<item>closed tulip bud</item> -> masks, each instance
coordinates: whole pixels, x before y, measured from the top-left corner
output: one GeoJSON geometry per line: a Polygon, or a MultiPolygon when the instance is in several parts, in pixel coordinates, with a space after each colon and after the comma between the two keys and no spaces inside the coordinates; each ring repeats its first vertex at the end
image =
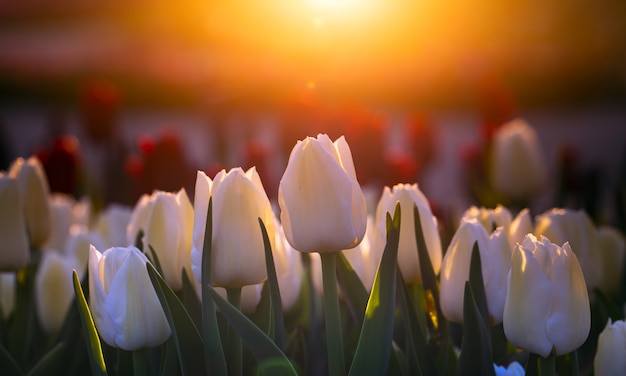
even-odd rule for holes
{"type": "Polygon", "coordinates": [[[85,202],[78,202],[68,195],[57,193],[53,193],[50,197],[49,203],[51,214],[51,234],[46,243],[45,248],[55,250],[60,252],[64,249],[66,241],[70,232],[70,228],[74,225],[80,225],[87,226],[89,218],[89,205],[85,202]]]}
{"type": "Polygon", "coordinates": [[[463,215],[462,220],[467,220],[474,219],[481,223],[487,232],[490,233],[498,227],[503,227],[510,246],[512,250],[517,242],[521,241],[526,234],[534,232],[528,209],[524,209],[514,218],[508,209],[500,205],[494,209],[488,209],[483,207],[479,208],[475,206],[470,207],[463,215]]]}
{"type": "Polygon", "coordinates": [[[515,119],[497,129],[493,139],[493,151],[491,167],[491,177],[495,188],[501,193],[514,200],[525,200],[542,188],[547,180],[547,165],[540,146],[536,132],[528,123],[521,119],[515,119]]]}
{"type": "Polygon", "coordinates": [[[606,294],[610,296],[616,296],[619,294],[622,281],[622,277],[624,258],[626,251],[626,240],[621,232],[611,227],[603,226],[598,228],[599,254],[602,260],[602,271],[600,283],[598,287],[606,294]]]}
{"type": "Polygon", "coordinates": [[[43,329],[49,334],[53,334],[58,333],[62,326],[70,306],[74,297],[74,292],[72,276],[72,270],[76,268],[76,261],[73,257],[62,254],[58,252],[51,251],[43,254],[35,279],[35,298],[37,315],[43,329]]]}
{"type": "Polygon", "coordinates": [[[73,225],[70,229],[69,236],[66,242],[63,250],[63,254],[74,259],[76,264],[74,267],[77,271],[80,280],[81,280],[88,265],[90,245],[92,245],[98,249],[105,249],[106,245],[101,237],[97,232],[89,231],[87,227],[80,225],[73,225]]]}
{"type": "Polygon", "coordinates": [[[202,171],[197,171],[194,200],[194,211],[192,237],[191,264],[192,272],[198,285],[200,285],[202,276],[202,258],[204,243],[206,223],[209,202],[211,195],[212,180],[202,171]]]}
{"type": "Polygon", "coordinates": [[[440,295],[442,312],[447,319],[454,322],[463,323],[464,285],[469,279],[471,256],[474,243],[477,242],[481,260],[482,274],[490,322],[495,325],[502,321],[505,300],[507,295],[506,284],[507,277],[510,267],[511,252],[503,228],[498,228],[489,236],[481,224],[474,220],[464,220],[454,235],[443,259],[440,278],[440,295]]]}
{"type": "Polygon", "coordinates": [[[415,232],[415,227],[413,215],[414,206],[417,206],[420,217],[422,230],[428,252],[434,272],[438,274],[441,266],[442,256],[441,242],[438,230],[436,217],[432,214],[428,200],[415,184],[397,184],[392,189],[385,187],[377,207],[375,224],[376,228],[375,243],[376,253],[382,254],[386,241],[386,213],[393,213],[396,202],[400,203],[403,220],[401,222],[398,255],[398,265],[405,283],[412,283],[421,282],[421,274],[415,232]]]}
{"type": "Polygon", "coordinates": [[[0,318],[6,320],[10,317],[13,312],[15,305],[16,296],[15,292],[16,284],[16,273],[12,272],[0,272],[0,318]]]}
{"type": "MultiPolygon", "coordinates": [[[[260,283],[267,278],[265,263],[264,244],[258,220],[260,217],[264,222],[273,248],[275,232],[273,214],[271,206],[255,167],[245,172],[240,168],[231,169],[228,173],[223,169],[216,175],[212,183],[202,177],[200,184],[211,188],[210,195],[213,201],[212,222],[212,251],[211,264],[213,285],[220,287],[241,287],[260,283]]],[[[194,248],[192,252],[192,263],[196,279],[201,279],[202,246],[204,239],[204,228],[198,229],[194,223],[194,248]]],[[[203,197],[196,209],[195,218],[206,217],[205,201],[208,209],[208,197],[203,197]]],[[[195,194],[197,199],[199,195],[208,195],[206,191],[195,194]]]]}
{"type": "Polygon", "coordinates": [[[278,200],[281,211],[281,222],[287,239],[294,249],[303,252],[336,252],[357,246],[365,235],[367,216],[365,199],[357,180],[350,149],[343,136],[339,138],[333,143],[327,135],[321,134],[315,138],[309,137],[297,143],[290,155],[287,167],[280,182],[278,200]]]}
{"type": "Polygon", "coordinates": [[[544,237],[538,239],[530,233],[514,250],[511,262],[511,269],[508,279],[508,294],[506,300],[504,314],[504,331],[509,341],[516,346],[545,358],[551,354],[562,355],[576,350],[586,339],[589,333],[591,323],[590,308],[585,280],[577,258],[567,242],[560,247],[544,237]]]}
{"type": "Polygon", "coordinates": [[[552,242],[556,244],[561,244],[568,242],[575,253],[581,265],[587,286],[591,289],[599,285],[602,275],[602,258],[598,252],[599,244],[597,230],[588,215],[582,210],[554,209],[536,217],[535,234],[537,237],[542,235],[548,238],[552,242]]]}
{"type": "Polygon", "coordinates": [[[17,270],[26,266],[29,260],[29,249],[24,214],[20,204],[19,193],[19,189],[17,181],[4,174],[0,173],[0,240],[0,270],[5,271],[17,270]]]}
{"type": "Polygon", "coordinates": [[[599,376],[610,376],[621,375],[626,369],[626,356],[624,356],[626,351],[626,323],[622,320],[615,321],[613,324],[609,318],[605,329],[599,334],[596,354],[594,360],[594,375],[599,376]]]}
{"type": "Polygon", "coordinates": [[[132,214],[132,208],[121,205],[112,204],[107,207],[97,218],[94,230],[100,235],[105,245],[102,249],[125,246],[133,244],[135,242],[129,242],[127,238],[127,230],[132,214]]]}
{"type": "Polygon", "coordinates": [[[171,332],[161,305],[147,273],[146,264],[148,260],[145,255],[134,246],[110,248],[101,254],[95,247],[91,246],[89,261],[89,277],[90,307],[96,327],[101,338],[111,346],[130,351],[159,345],[168,339],[171,332]]]}
{"type": "Polygon", "coordinates": [[[191,269],[190,259],[193,213],[193,208],[184,189],[181,189],[177,194],[160,191],[156,191],[150,196],[143,195],[133,212],[128,227],[128,241],[131,245],[141,229],[145,232],[142,239],[144,252],[149,255],[148,248],[152,246],[160,262],[165,280],[173,290],[182,290],[182,268],[191,269]]]}
{"type": "Polygon", "coordinates": [[[20,192],[20,202],[23,210],[30,242],[30,246],[38,248],[44,245],[50,236],[51,216],[48,202],[50,193],[47,179],[40,162],[36,157],[32,157],[27,160],[20,158],[16,159],[11,166],[9,171],[9,175],[17,180],[20,192]]]}
{"type": "Polygon", "coordinates": [[[303,267],[301,259],[301,254],[292,248],[285,238],[282,226],[276,219],[275,224],[275,247],[273,250],[273,256],[283,309],[285,311],[289,310],[297,300],[300,293],[303,275],[303,267]]]}

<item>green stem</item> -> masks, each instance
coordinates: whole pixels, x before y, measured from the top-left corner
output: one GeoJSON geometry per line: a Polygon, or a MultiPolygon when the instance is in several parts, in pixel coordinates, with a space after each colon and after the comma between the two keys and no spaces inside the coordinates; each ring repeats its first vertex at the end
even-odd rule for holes
{"type": "Polygon", "coordinates": [[[539,375],[542,376],[554,376],[555,374],[555,355],[550,354],[547,358],[546,358],[539,356],[538,359],[538,365],[539,375]]]}
{"type": "Polygon", "coordinates": [[[148,358],[147,349],[144,348],[132,351],[133,369],[133,376],[144,376],[149,374],[148,367],[148,358]]]}
{"type": "Polygon", "coordinates": [[[329,371],[329,376],[338,376],[345,375],[345,371],[343,341],[338,298],[336,268],[336,253],[331,252],[329,253],[320,253],[322,265],[324,300],[324,306],[327,348],[329,371]]]}
{"type": "MultiPolygon", "coordinates": [[[[229,325],[228,336],[228,354],[227,356],[228,374],[232,376],[238,376],[242,375],[242,343],[241,338],[233,327],[229,325]]],[[[226,288],[228,301],[238,309],[240,309],[241,303],[241,294],[242,288],[226,288]]]]}

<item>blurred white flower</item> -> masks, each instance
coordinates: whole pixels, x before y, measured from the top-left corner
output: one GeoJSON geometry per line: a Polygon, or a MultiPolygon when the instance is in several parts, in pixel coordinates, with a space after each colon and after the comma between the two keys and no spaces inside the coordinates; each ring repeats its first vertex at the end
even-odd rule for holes
{"type": "Polygon", "coordinates": [[[191,269],[190,254],[191,250],[193,209],[184,188],[175,194],[156,190],[151,196],[145,195],[141,197],[132,214],[128,226],[127,243],[133,244],[140,230],[144,232],[142,240],[144,252],[149,255],[149,245],[153,248],[160,262],[165,280],[172,289],[176,291],[182,289],[182,268],[191,269]]]}
{"type": "Polygon", "coordinates": [[[524,200],[529,198],[543,187],[547,180],[547,164],[542,152],[536,132],[526,121],[518,118],[503,125],[496,130],[493,140],[493,150],[490,173],[495,188],[501,193],[514,200],[524,200]]]}
{"type": "Polygon", "coordinates": [[[101,212],[95,222],[94,230],[99,233],[105,244],[105,248],[127,246],[132,244],[135,242],[129,242],[127,238],[127,230],[132,214],[132,208],[126,206],[115,204],[111,204],[101,212]]]}
{"type": "Polygon", "coordinates": [[[602,258],[601,277],[598,287],[606,294],[614,297],[619,295],[622,284],[622,278],[624,259],[626,251],[626,240],[623,234],[616,229],[608,226],[602,226],[598,228],[599,253],[598,257],[602,258]]]}
{"type": "Polygon", "coordinates": [[[35,278],[35,299],[37,316],[42,327],[48,334],[52,335],[58,333],[61,328],[74,297],[72,270],[78,268],[76,259],[73,257],[52,251],[54,252],[44,252],[35,278]]]}
{"type": "Polygon", "coordinates": [[[594,360],[594,375],[599,376],[610,376],[621,375],[626,369],[626,323],[622,320],[615,321],[613,324],[609,318],[606,326],[600,334],[598,338],[597,350],[594,360]]]}
{"type": "Polygon", "coordinates": [[[414,205],[418,209],[423,233],[428,253],[435,274],[439,273],[441,267],[442,253],[440,236],[438,230],[436,217],[432,214],[428,200],[415,184],[397,184],[393,188],[385,187],[379,202],[376,213],[374,243],[374,255],[382,255],[386,241],[386,213],[393,214],[397,202],[399,201],[402,215],[398,253],[398,265],[405,283],[414,283],[421,282],[421,273],[415,231],[415,224],[413,215],[414,205]]]}
{"type": "Polygon", "coordinates": [[[0,240],[0,270],[5,271],[10,271],[17,270],[26,266],[30,258],[30,254],[27,235],[27,230],[23,212],[20,202],[19,186],[16,180],[0,172],[0,240]]]}
{"type": "Polygon", "coordinates": [[[592,289],[598,286],[602,277],[602,259],[599,249],[600,248],[597,231],[593,223],[587,214],[582,210],[557,209],[555,208],[536,217],[536,221],[534,234],[538,237],[542,235],[548,238],[552,242],[556,244],[561,244],[568,242],[580,263],[583,271],[587,287],[592,289]]]}
{"type": "Polygon", "coordinates": [[[39,248],[43,246],[50,236],[51,218],[49,203],[50,192],[48,182],[42,166],[39,160],[35,156],[28,159],[18,158],[12,164],[9,171],[9,176],[16,179],[19,187],[19,201],[23,210],[30,244],[31,247],[39,248]]]}

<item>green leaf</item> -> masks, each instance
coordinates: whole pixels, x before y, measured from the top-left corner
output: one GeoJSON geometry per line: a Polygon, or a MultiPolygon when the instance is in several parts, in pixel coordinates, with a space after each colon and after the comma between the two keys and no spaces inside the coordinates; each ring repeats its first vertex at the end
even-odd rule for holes
{"type": "Polygon", "coordinates": [[[421,223],[421,219],[417,205],[414,205],[413,213],[414,219],[414,228],[415,234],[423,288],[426,296],[431,296],[435,306],[430,308],[436,310],[436,318],[433,319],[433,324],[436,329],[445,322],[440,309],[439,286],[430,258],[425,240],[421,223]]]}
{"type": "Polygon", "coordinates": [[[85,333],[92,375],[106,375],[107,373],[99,337],[95,327],[93,319],[85,298],[76,270],[73,270],[73,282],[76,300],[79,309],[80,317],[85,333]]]}
{"type": "Polygon", "coordinates": [[[261,230],[264,244],[265,258],[268,280],[267,280],[269,288],[271,301],[271,313],[272,323],[273,340],[280,349],[284,349],[285,334],[284,321],[284,317],[282,309],[282,302],[275,267],[274,258],[273,260],[271,245],[266,228],[261,218],[258,219],[261,230]]]}
{"type": "Polygon", "coordinates": [[[483,279],[482,270],[481,258],[479,250],[478,243],[474,242],[471,256],[469,276],[469,281],[476,304],[479,311],[487,328],[489,328],[490,322],[486,296],[483,279]]]}
{"type": "Polygon", "coordinates": [[[411,339],[409,348],[406,350],[412,375],[430,375],[435,376],[439,374],[434,361],[435,357],[431,349],[428,345],[425,334],[414,309],[410,309],[410,293],[407,287],[402,281],[402,277],[398,274],[397,278],[400,291],[399,296],[400,304],[405,332],[409,334],[411,339]]]}
{"type": "Polygon", "coordinates": [[[349,311],[354,321],[358,326],[362,326],[365,311],[369,295],[366,289],[357,274],[348,261],[344,254],[341,251],[337,256],[337,270],[338,282],[343,293],[343,296],[349,311]]]}
{"type": "Polygon", "coordinates": [[[198,351],[203,345],[199,332],[188,313],[179,299],[150,263],[146,261],[146,266],[148,274],[162,307],[171,330],[178,354],[181,368],[183,375],[202,375],[206,372],[201,365],[203,364],[202,353],[198,351]]]}
{"type": "Polygon", "coordinates": [[[466,281],[465,286],[463,307],[464,311],[463,336],[461,353],[457,369],[457,375],[462,376],[477,375],[495,375],[495,371],[493,365],[492,353],[488,329],[478,308],[469,281],[466,281]]]}
{"type": "Polygon", "coordinates": [[[202,295],[202,337],[204,345],[204,356],[205,366],[207,370],[211,370],[216,375],[227,376],[226,360],[221,339],[215,306],[207,287],[212,283],[211,259],[212,251],[212,196],[209,200],[206,219],[205,232],[203,247],[201,275],[202,295]]]}
{"type": "Polygon", "coordinates": [[[207,285],[208,295],[221,311],[231,327],[235,329],[239,335],[259,364],[267,360],[274,358],[280,358],[291,365],[289,375],[298,375],[290,361],[272,340],[248,318],[230,303],[225,300],[216,292],[212,286],[207,285]]]}
{"type": "Polygon", "coordinates": [[[183,303],[187,311],[194,322],[197,328],[200,328],[202,324],[201,314],[202,306],[195,288],[194,283],[191,279],[185,268],[183,268],[182,273],[182,280],[183,284],[182,293],[183,303]]]}
{"type": "Polygon", "coordinates": [[[135,237],[134,244],[134,246],[143,252],[143,241],[144,231],[141,229],[140,228],[135,237]]]}
{"type": "Polygon", "coordinates": [[[58,343],[41,358],[33,368],[29,371],[28,376],[44,376],[53,374],[58,373],[61,365],[61,360],[65,349],[65,345],[62,342],[58,343]]]}
{"type": "Polygon", "coordinates": [[[294,369],[292,364],[287,360],[283,358],[277,357],[279,358],[272,358],[261,361],[258,366],[258,370],[261,375],[272,376],[285,376],[294,374],[294,369]]]}
{"type": "Polygon", "coordinates": [[[392,346],[395,306],[397,269],[397,256],[399,240],[401,214],[400,203],[396,203],[393,220],[387,212],[387,240],[381,262],[376,275],[365,313],[365,317],[355,355],[349,373],[351,375],[381,375],[386,373],[388,368],[392,346]]]}
{"type": "Polygon", "coordinates": [[[0,342],[0,368],[4,374],[8,376],[19,375],[23,375],[23,373],[19,366],[15,360],[4,346],[0,342]]]}
{"type": "Polygon", "coordinates": [[[149,255],[148,255],[158,273],[163,276],[163,270],[159,259],[152,245],[148,245],[149,251],[148,250],[149,255]]]}

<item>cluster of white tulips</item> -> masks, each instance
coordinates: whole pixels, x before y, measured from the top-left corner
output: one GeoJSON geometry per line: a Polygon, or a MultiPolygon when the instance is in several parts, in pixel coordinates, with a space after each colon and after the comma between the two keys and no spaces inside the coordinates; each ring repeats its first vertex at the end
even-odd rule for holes
{"type": "MultiPolygon", "coordinates": [[[[324,134],[297,141],[279,186],[277,206],[271,203],[255,168],[222,170],[212,178],[198,170],[193,203],[185,191],[144,194],[132,209],[114,205],[94,214],[87,202],[51,193],[37,159],[16,160],[8,173],[0,173],[0,321],[0,368],[12,374],[57,372],[107,374],[249,374],[442,374],[573,374],[595,370],[595,375],[615,375],[626,370],[626,334],[620,302],[625,246],[624,236],[611,227],[596,227],[584,212],[556,208],[533,218],[527,208],[515,214],[501,205],[492,210],[473,206],[464,212],[449,244],[442,244],[437,218],[417,184],[400,184],[384,188],[373,215],[368,216],[366,201],[356,175],[348,142],[342,137],[334,141],[324,134]],[[593,333],[592,310],[595,304],[603,310],[594,320],[601,320],[602,334],[593,333]],[[593,347],[586,358],[578,353],[588,342],[593,347]]],[[[495,167],[506,171],[496,183],[519,199],[545,178],[524,170],[532,185],[515,184],[515,168],[526,169],[521,161],[502,156],[495,167]]],[[[536,136],[519,136],[521,124],[517,121],[495,138],[517,138],[503,153],[535,153],[536,136]]]]}

